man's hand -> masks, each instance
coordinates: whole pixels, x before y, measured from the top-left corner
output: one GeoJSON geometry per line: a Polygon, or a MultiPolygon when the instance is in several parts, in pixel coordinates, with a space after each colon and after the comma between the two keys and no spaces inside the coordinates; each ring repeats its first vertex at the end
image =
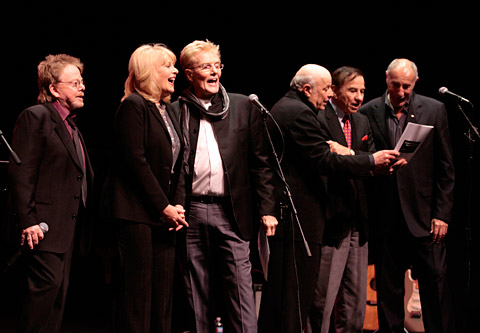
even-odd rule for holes
{"type": "Polygon", "coordinates": [[[373,154],[375,165],[375,173],[383,174],[387,174],[389,175],[399,168],[405,166],[407,163],[405,159],[401,159],[397,160],[397,157],[401,154],[394,150],[382,150],[376,152],[373,154]]]}
{"type": "Polygon", "coordinates": [[[432,236],[433,242],[437,244],[441,242],[445,237],[448,231],[448,224],[438,219],[434,218],[431,222],[431,228],[430,233],[432,236]]]}
{"type": "Polygon", "coordinates": [[[30,249],[34,249],[34,246],[38,245],[40,241],[44,239],[44,234],[42,230],[38,224],[27,228],[22,231],[20,244],[22,247],[25,242],[26,241],[30,249]]]}
{"type": "Polygon", "coordinates": [[[183,207],[184,206],[179,205],[173,206],[169,204],[163,211],[163,218],[169,227],[169,231],[173,230],[177,231],[183,228],[184,226],[187,227],[189,226],[185,219],[185,211],[183,207]]]}
{"type": "Polygon", "coordinates": [[[275,234],[276,226],[278,225],[278,221],[277,220],[274,216],[269,215],[265,215],[261,217],[261,222],[265,231],[267,236],[272,236],[275,234]]]}
{"type": "Polygon", "coordinates": [[[342,145],[335,141],[329,140],[325,142],[329,145],[329,147],[331,152],[336,153],[340,155],[351,155],[351,151],[349,148],[342,145]]]}

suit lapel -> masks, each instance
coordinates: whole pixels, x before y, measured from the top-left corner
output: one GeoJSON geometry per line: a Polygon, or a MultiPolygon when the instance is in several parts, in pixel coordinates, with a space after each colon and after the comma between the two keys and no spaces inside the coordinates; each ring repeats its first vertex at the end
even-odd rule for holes
{"type": "Polygon", "coordinates": [[[181,130],[179,121],[178,116],[172,109],[168,103],[166,107],[167,112],[169,115],[176,132],[179,136],[180,138],[181,136],[181,130]]]}
{"type": "Polygon", "coordinates": [[[408,108],[407,121],[407,122],[418,123],[420,119],[423,112],[423,108],[421,103],[418,100],[415,93],[412,93],[412,95],[410,99],[410,104],[408,108]]]}
{"type": "Polygon", "coordinates": [[[373,114],[376,124],[383,139],[386,143],[385,147],[393,148],[392,144],[391,144],[388,132],[388,127],[386,115],[385,100],[386,95],[383,95],[381,99],[380,98],[379,103],[374,106],[375,110],[374,110],[373,114]]]}
{"type": "Polygon", "coordinates": [[[361,122],[362,122],[361,118],[356,114],[355,113],[351,115],[352,140],[352,149],[358,149],[361,145],[363,136],[369,133],[362,131],[363,127],[361,122]]]}
{"type": "Polygon", "coordinates": [[[332,106],[328,103],[326,108],[325,111],[325,115],[328,127],[333,140],[345,146],[347,146],[347,144],[344,133],[339,122],[338,117],[335,112],[332,106]]]}
{"type": "Polygon", "coordinates": [[[74,144],[69,132],[60,115],[56,109],[50,104],[44,104],[50,111],[51,120],[56,124],[54,128],[55,131],[71,157],[74,163],[79,170],[83,172],[83,169],[78,158],[74,144]]]}
{"type": "Polygon", "coordinates": [[[162,117],[158,108],[153,102],[147,101],[149,107],[149,111],[153,114],[154,118],[158,121],[165,132],[165,133],[167,136],[168,140],[170,143],[171,145],[171,139],[166,126],[165,122],[162,117]]]}

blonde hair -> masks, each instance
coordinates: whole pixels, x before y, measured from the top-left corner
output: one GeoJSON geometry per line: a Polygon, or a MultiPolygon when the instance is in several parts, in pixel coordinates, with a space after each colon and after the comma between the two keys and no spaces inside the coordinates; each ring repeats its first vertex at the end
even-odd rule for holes
{"type": "Polygon", "coordinates": [[[139,47],[132,53],[129,62],[129,74],[125,82],[125,89],[122,101],[134,92],[136,92],[146,99],[154,103],[159,102],[162,95],[162,90],[157,81],[155,75],[155,68],[160,65],[166,64],[170,61],[173,65],[176,61],[176,55],[164,44],[157,43],[153,44],[146,44],[139,47]]]}
{"type": "Polygon", "coordinates": [[[207,40],[203,41],[197,40],[185,46],[181,52],[180,57],[180,63],[183,70],[191,68],[195,65],[194,63],[195,59],[194,58],[197,53],[202,52],[215,52],[220,59],[220,50],[219,46],[213,43],[207,39],[207,40]]]}
{"type": "Polygon", "coordinates": [[[50,103],[57,99],[50,93],[50,85],[60,82],[60,76],[67,65],[72,65],[78,68],[81,74],[83,73],[84,65],[78,58],[65,54],[60,54],[56,55],[47,55],[44,60],[40,62],[37,68],[38,72],[38,82],[39,94],[37,98],[37,103],[41,104],[50,103]]]}

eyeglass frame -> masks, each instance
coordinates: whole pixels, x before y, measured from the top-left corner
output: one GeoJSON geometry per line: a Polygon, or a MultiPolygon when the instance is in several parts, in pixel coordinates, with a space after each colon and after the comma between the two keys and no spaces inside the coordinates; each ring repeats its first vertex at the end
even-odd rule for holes
{"type": "Polygon", "coordinates": [[[224,66],[224,64],[222,63],[217,63],[213,64],[209,63],[205,63],[195,66],[194,66],[190,69],[194,69],[198,68],[202,71],[209,71],[213,69],[214,68],[217,70],[223,70],[224,66]]]}
{"type": "Polygon", "coordinates": [[[85,89],[85,80],[84,79],[80,80],[77,80],[65,82],[66,81],[59,81],[55,83],[64,83],[69,85],[73,88],[78,89],[76,90],[80,89],[80,88],[82,84],[85,89]]]}

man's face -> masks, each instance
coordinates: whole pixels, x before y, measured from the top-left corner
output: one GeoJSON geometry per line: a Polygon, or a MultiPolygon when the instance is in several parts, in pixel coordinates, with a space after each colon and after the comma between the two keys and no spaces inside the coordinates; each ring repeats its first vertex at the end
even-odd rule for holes
{"type": "Polygon", "coordinates": [[[186,76],[193,86],[194,90],[196,96],[202,99],[209,99],[219,91],[220,79],[222,73],[220,59],[217,53],[215,52],[202,51],[195,55],[196,60],[193,68],[187,69],[185,71],[186,76]]]}
{"type": "Polygon", "coordinates": [[[391,70],[389,74],[386,74],[387,89],[390,96],[390,101],[395,110],[402,109],[408,101],[413,91],[417,79],[413,70],[410,66],[405,66],[401,65],[391,70]]]}
{"type": "Polygon", "coordinates": [[[311,103],[319,110],[324,110],[329,99],[333,96],[333,92],[331,88],[331,76],[322,76],[320,77],[316,77],[316,82],[315,87],[311,87],[304,90],[305,93],[311,103]]]}
{"type": "Polygon", "coordinates": [[[58,100],[58,102],[71,111],[80,108],[84,106],[84,102],[83,100],[85,88],[81,74],[79,69],[75,65],[68,64],[60,75],[59,78],[59,82],[50,85],[50,91],[54,97],[58,100]]]}
{"type": "Polygon", "coordinates": [[[365,84],[363,76],[358,76],[352,80],[347,79],[343,85],[340,88],[333,86],[334,96],[333,98],[335,102],[341,109],[345,114],[351,114],[357,112],[364,100],[365,84]]]}

